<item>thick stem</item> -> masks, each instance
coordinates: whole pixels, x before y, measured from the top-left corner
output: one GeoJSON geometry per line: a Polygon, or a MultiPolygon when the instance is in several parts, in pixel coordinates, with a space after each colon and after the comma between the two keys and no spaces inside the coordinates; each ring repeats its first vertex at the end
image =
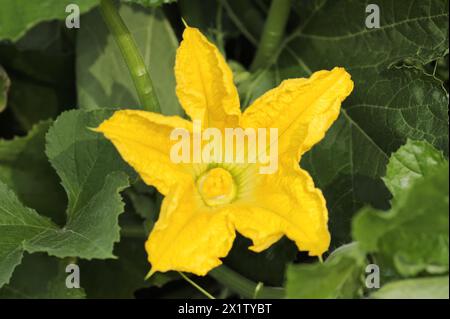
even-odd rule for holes
{"type": "Polygon", "coordinates": [[[284,288],[269,287],[265,287],[250,280],[227,267],[223,265],[213,270],[208,273],[208,274],[222,284],[231,290],[246,298],[271,299],[277,299],[284,298],[284,288]]]}
{"type": "Polygon", "coordinates": [[[290,11],[291,0],[272,0],[268,15],[259,44],[258,48],[250,69],[254,71],[270,63],[276,52],[281,42],[284,35],[284,32],[290,11]]]}
{"type": "Polygon", "coordinates": [[[160,112],[160,106],[149,74],[143,59],[135,42],[127,27],[117,11],[117,9],[111,0],[100,0],[100,8],[105,22],[120,49],[133,81],[141,105],[144,110],[155,112],[160,112]]]}

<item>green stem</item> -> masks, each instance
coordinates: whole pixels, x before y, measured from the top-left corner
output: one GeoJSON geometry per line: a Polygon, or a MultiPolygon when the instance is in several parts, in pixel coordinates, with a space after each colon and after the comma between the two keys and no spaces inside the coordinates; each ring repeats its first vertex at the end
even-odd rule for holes
{"type": "Polygon", "coordinates": [[[267,19],[265,23],[263,31],[256,54],[250,68],[253,71],[263,67],[268,63],[270,63],[282,40],[287,21],[289,16],[291,0],[272,0],[267,19]]]}
{"type": "Polygon", "coordinates": [[[192,280],[182,272],[178,272],[183,278],[184,279],[208,298],[211,299],[217,299],[213,296],[208,292],[192,280]]]}
{"type": "Polygon", "coordinates": [[[284,298],[284,288],[269,287],[265,287],[260,284],[262,283],[256,283],[250,280],[227,267],[223,265],[211,271],[208,274],[222,284],[245,298],[275,299],[284,298]]]}
{"type": "Polygon", "coordinates": [[[118,12],[117,9],[111,0],[100,0],[100,7],[105,23],[115,39],[117,44],[120,49],[131,76],[138,95],[141,106],[145,110],[155,112],[160,112],[160,107],[153,84],[142,57],[136,44],[131,34],[118,12]]]}

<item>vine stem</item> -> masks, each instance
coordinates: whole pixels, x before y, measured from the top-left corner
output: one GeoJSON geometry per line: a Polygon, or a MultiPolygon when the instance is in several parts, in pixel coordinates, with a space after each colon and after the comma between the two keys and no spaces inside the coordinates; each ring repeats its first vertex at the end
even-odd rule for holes
{"type": "Polygon", "coordinates": [[[178,271],[178,272],[183,279],[185,280],[198,290],[208,298],[211,299],[217,299],[213,296],[203,288],[192,280],[186,275],[182,272],[178,271]]]}
{"type": "Polygon", "coordinates": [[[277,50],[281,42],[284,35],[284,31],[287,23],[290,11],[291,0],[272,0],[267,19],[264,25],[263,32],[253,61],[249,70],[254,71],[263,67],[270,62],[277,50]]]}
{"type": "Polygon", "coordinates": [[[144,110],[155,112],[161,112],[160,107],[152,81],[140,52],[130,32],[118,12],[112,0],[100,0],[100,11],[102,12],[103,18],[107,26],[114,38],[120,50],[131,76],[138,95],[139,100],[141,105],[144,110]]]}

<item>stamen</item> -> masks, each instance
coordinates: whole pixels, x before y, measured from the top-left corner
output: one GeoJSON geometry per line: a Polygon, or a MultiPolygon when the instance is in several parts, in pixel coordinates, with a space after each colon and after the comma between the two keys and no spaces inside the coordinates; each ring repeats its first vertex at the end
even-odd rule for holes
{"type": "Polygon", "coordinates": [[[205,203],[209,206],[214,206],[226,204],[231,202],[236,196],[236,185],[232,175],[224,168],[217,167],[207,171],[198,179],[197,184],[198,189],[205,203]]]}

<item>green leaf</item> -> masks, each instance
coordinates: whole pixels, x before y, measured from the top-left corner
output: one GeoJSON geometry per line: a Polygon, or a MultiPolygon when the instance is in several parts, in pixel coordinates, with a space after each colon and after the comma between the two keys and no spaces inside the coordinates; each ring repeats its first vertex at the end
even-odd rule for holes
{"type": "Polygon", "coordinates": [[[8,141],[4,140],[0,140],[0,180],[8,186],[19,198],[24,205],[35,209],[42,214],[52,218],[57,224],[63,224],[65,220],[64,213],[66,202],[63,189],[55,172],[49,163],[45,153],[45,136],[50,126],[51,122],[47,121],[39,124],[33,127],[26,137],[21,137],[8,141]]]}
{"type": "Polygon", "coordinates": [[[62,21],[42,22],[25,34],[21,39],[14,43],[8,42],[0,42],[0,59],[3,65],[8,71],[12,83],[8,98],[8,108],[19,123],[25,133],[40,121],[55,118],[61,111],[73,106],[75,97],[75,75],[73,67],[73,41],[75,34],[74,29],[67,29],[62,21]]]}
{"type": "Polygon", "coordinates": [[[371,295],[372,298],[381,299],[449,299],[449,276],[443,276],[441,277],[433,277],[413,279],[404,280],[392,282],[385,285],[380,289],[371,295]]]}
{"type": "Polygon", "coordinates": [[[8,93],[10,85],[10,81],[8,76],[7,74],[1,65],[0,66],[0,112],[1,112],[6,108],[7,102],[8,93]]]}
{"type": "MultiPolygon", "coordinates": [[[[189,26],[197,28],[214,44],[216,45],[221,53],[226,57],[225,46],[226,40],[237,40],[241,35],[239,31],[235,26],[230,15],[225,14],[225,7],[232,5],[230,0],[225,1],[219,0],[215,1],[193,0],[178,0],[177,5],[183,19],[189,26]],[[208,12],[208,14],[203,13],[208,12]]],[[[239,51],[244,49],[241,46],[241,41],[236,41],[233,51],[239,51]]],[[[240,2],[244,4],[241,6],[242,12],[249,12],[245,3],[251,2],[249,1],[240,2]]]]}
{"type": "Polygon", "coordinates": [[[425,64],[442,57],[448,53],[448,1],[428,0],[418,5],[413,0],[401,1],[389,0],[377,1],[381,11],[381,28],[369,29],[365,27],[366,3],[361,1],[346,1],[337,5],[334,1],[298,1],[300,15],[292,21],[301,21],[286,39],[271,64],[253,74],[240,84],[239,91],[245,106],[262,93],[277,85],[284,79],[308,76],[315,71],[341,66],[347,69],[355,83],[354,91],[344,103],[341,114],[324,139],[302,158],[302,164],[312,175],[317,186],[323,190],[330,213],[330,228],[334,246],[350,241],[350,221],[355,212],[366,203],[381,209],[388,208],[390,194],[382,182],[389,156],[409,138],[425,140],[448,154],[448,117],[447,113],[448,97],[439,80],[415,68],[395,67],[406,63],[425,64]]]}
{"type": "MultiPolygon", "coordinates": [[[[134,86],[118,47],[109,33],[97,9],[83,17],[84,27],[80,28],[77,44],[77,58],[76,62],[78,99],[79,106],[84,109],[107,108],[140,108],[134,86]]],[[[173,70],[175,59],[175,51],[178,46],[178,42],[170,25],[163,12],[159,9],[147,9],[137,6],[121,5],[119,11],[120,15],[127,25],[138,46],[151,75],[162,110],[163,114],[184,114],[175,95],[175,79],[173,70]]]]}
{"type": "Polygon", "coordinates": [[[178,0],[123,0],[121,1],[128,2],[139,4],[148,7],[156,7],[164,4],[173,3],[177,1],[178,0]]]}
{"type": "Polygon", "coordinates": [[[69,264],[69,260],[61,260],[42,253],[37,254],[25,254],[24,258],[22,262],[15,271],[14,276],[9,284],[0,289],[0,298],[29,299],[77,299],[85,297],[85,292],[83,288],[67,288],[66,283],[66,279],[69,274],[65,272],[65,268],[69,264]]]}
{"type": "Polygon", "coordinates": [[[440,154],[425,142],[410,142],[393,155],[388,167],[389,174],[385,179],[394,191],[395,195],[390,211],[384,212],[369,207],[362,209],[354,219],[353,224],[353,236],[366,251],[375,253],[389,264],[394,266],[399,274],[406,276],[413,276],[424,271],[431,273],[443,273],[448,271],[449,237],[448,225],[449,221],[449,192],[448,183],[449,171],[448,162],[443,163],[440,154]]]}
{"type": "Polygon", "coordinates": [[[89,131],[88,127],[95,127],[107,117],[111,115],[110,111],[85,112],[81,111],[70,111],[61,115],[47,134],[47,154],[52,165],[60,177],[68,198],[67,220],[64,227],[60,228],[48,219],[38,214],[33,210],[24,206],[6,185],[0,182],[0,226],[2,230],[0,237],[0,286],[7,282],[14,268],[20,261],[24,252],[46,252],[50,255],[61,257],[75,256],[87,259],[98,258],[115,258],[112,252],[114,243],[119,240],[118,216],[123,212],[123,204],[119,192],[128,186],[128,167],[121,159],[112,145],[99,134],[89,131]]]}
{"type": "Polygon", "coordinates": [[[66,13],[66,7],[70,4],[74,4],[78,5],[81,13],[86,12],[98,4],[98,0],[44,0],[40,1],[20,0],[11,1],[9,0],[0,0],[0,8],[3,8],[0,12],[0,40],[9,39],[15,41],[25,34],[27,31],[40,22],[56,19],[64,19],[71,13],[66,13]]]}
{"type": "Polygon", "coordinates": [[[382,178],[394,197],[401,195],[403,191],[410,189],[415,181],[431,174],[442,166],[446,161],[442,153],[438,151],[431,145],[424,141],[420,141],[408,140],[407,143],[394,153],[392,154],[387,167],[386,177],[382,178]]]}
{"type": "Polygon", "coordinates": [[[110,111],[85,112],[79,111],[71,111],[63,114],[57,119],[47,135],[47,156],[60,177],[68,198],[67,222],[63,232],[59,234],[49,233],[41,234],[39,240],[34,241],[32,251],[42,249],[53,255],[60,257],[73,256],[84,258],[110,258],[114,257],[112,253],[113,244],[119,240],[118,215],[123,212],[123,205],[119,192],[128,186],[128,178],[126,173],[130,170],[117,153],[113,146],[99,134],[89,130],[90,127],[97,127],[103,120],[111,115],[110,111]],[[64,246],[57,244],[61,240],[65,242],[64,246]]]}
{"type": "Polygon", "coordinates": [[[286,298],[318,298],[322,299],[335,298],[352,298],[361,295],[362,291],[362,277],[364,269],[365,257],[356,244],[352,244],[344,246],[337,250],[323,263],[289,265],[287,271],[286,294],[286,298]]]}
{"type": "Polygon", "coordinates": [[[57,93],[54,88],[48,86],[12,78],[13,84],[11,88],[8,107],[12,112],[17,120],[25,131],[31,130],[32,126],[42,121],[57,117],[58,112],[58,106],[59,102],[57,93]]]}
{"type": "Polygon", "coordinates": [[[50,230],[57,231],[58,227],[48,219],[39,215],[33,210],[23,206],[12,191],[8,189],[4,183],[0,182],[0,227],[2,231],[0,234],[0,287],[9,281],[14,269],[20,262],[22,258],[24,249],[24,245],[27,241],[35,239],[43,232],[50,230]]]}
{"type": "Polygon", "coordinates": [[[255,46],[257,46],[259,42],[261,32],[264,26],[264,17],[261,11],[252,1],[228,0],[218,0],[222,4],[228,15],[242,34],[255,46]]]}

